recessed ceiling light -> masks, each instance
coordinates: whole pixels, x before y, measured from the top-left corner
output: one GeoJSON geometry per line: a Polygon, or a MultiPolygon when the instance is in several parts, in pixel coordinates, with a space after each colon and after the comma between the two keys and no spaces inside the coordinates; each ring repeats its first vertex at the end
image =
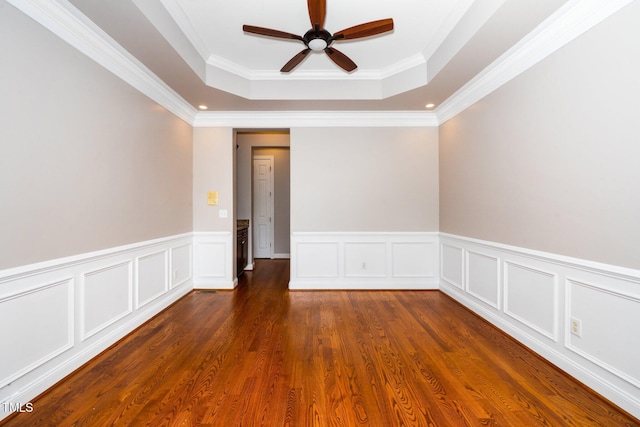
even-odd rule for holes
{"type": "Polygon", "coordinates": [[[435,104],[431,103],[429,103],[425,105],[425,108],[430,109],[434,108],[435,106],[435,104]]]}
{"type": "Polygon", "coordinates": [[[201,110],[206,110],[209,108],[205,105],[200,105],[197,107],[201,110]]]}

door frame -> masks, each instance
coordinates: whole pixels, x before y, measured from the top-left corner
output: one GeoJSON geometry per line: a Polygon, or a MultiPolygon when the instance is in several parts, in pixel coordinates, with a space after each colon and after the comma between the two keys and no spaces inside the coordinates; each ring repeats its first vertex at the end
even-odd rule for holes
{"type": "MultiPolygon", "coordinates": [[[[275,252],[274,242],[275,234],[275,206],[274,202],[275,198],[274,189],[275,184],[274,180],[275,176],[275,157],[272,155],[260,155],[252,154],[251,169],[251,195],[252,199],[251,203],[252,209],[252,213],[251,224],[256,224],[255,219],[255,212],[254,193],[255,189],[254,180],[254,160],[269,160],[270,164],[270,169],[269,173],[270,177],[270,186],[269,190],[270,194],[269,199],[269,210],[270,220],[268,228],[269,240],[270,245],[269,250],[269,259],[273,259],[275,252]]],[[[254,260],[255,258],[255,252],[253,249],[254,242],[253,233],[257,228],[257,227],[252,230],[251,243],[251,250],[254,260]]]]}

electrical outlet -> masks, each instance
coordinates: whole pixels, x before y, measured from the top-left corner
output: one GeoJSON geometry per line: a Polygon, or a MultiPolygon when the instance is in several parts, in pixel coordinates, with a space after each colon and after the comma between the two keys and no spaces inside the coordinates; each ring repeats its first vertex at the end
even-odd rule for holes
{"type": "Polygon", "coordinates": [[[361,267],[362,270],[366,270],[367,268],[366,262],[362,262],[361,267]]]}
{"type": "Polygon", "coordinates": [[[582,333],[582,325],[581,320],[572,317],[570,320],[570,324],[571,334],[572,334],[578,337],[581,337],[582,333]]]}

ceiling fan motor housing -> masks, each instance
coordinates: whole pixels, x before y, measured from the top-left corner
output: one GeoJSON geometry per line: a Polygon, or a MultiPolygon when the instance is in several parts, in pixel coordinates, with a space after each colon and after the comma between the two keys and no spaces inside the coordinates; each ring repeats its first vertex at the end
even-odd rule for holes
{"type": "Polygon", "coordinates": [[[331,34],[327,31],[323,29],[321,30],[312,29],[307,31],[303,37],[303,41],[307,47],[315,51],[321,51],[328,47],[334,40],[331,34]]]}

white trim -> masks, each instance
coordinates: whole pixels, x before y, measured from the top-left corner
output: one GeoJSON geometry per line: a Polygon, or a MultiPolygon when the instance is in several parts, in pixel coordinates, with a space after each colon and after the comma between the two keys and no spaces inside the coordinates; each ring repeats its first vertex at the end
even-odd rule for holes
{"type": "Polygon", "coordinates": [[[491,249],[495,249],[513,254],[522,256],[560,265],[566,265],[572,268],[588,271],[592,271],[607,276],[640,282],[640,270],[639,270],[572,257],[510,245],[468,237],[444,233],[439,233],[440,237],[449,240],[458,241],[462,243],[469,243],[491,249]]]}
{"type": "Polygon", "coordinates": [[[291,236],[291,276],[289,289],[323,290],[334,289],[391,289],[395,290],[410,289],[437,289],[439,280],[438,233],[434,232],[294,232],[291,236]],[[399,259],[395,255],[398,247],[405,247],[404,254],[408,254],[415,259],[399,259]]]}
{"type": "Polygon", "coordinates": [[[634,0],[570,0],[556,12],[477,75],[452,95],[435,110],[440,124],[444,123],[530,68],[633,1],[634,0]]]}
{"type": "Polygon", "coordinates": [[[13,5],[77,49],[194,127],[244,127],[267,128],[298,127],[339,127],[343,126],[374,127],[410,127],[415,126],[436,127],[450,119],[531,67],[628,4],[634,0],[571,0],[545,21],[441,104],[434,112],[416,111],[283,111],[199,112],[97,26],[68,2],[39,0],[7,0],[13,5]]]}
{"type": "Polygon", "coordinates": [[[193,123],[193,127],[224,127],[269,129],[299,127],[437,127],[439,123],[435,113],[426,111],[317,111],[220,111],[198,112],[193,123]]]}
{"type": "Polygon", "coordinates": [[[193,123],[197,110],[187,102],[136,58],[123,48],[94,23],[76,9],[71,3],[64,1],[26,0],[7,0],[14,6],[78,50],[180,118],[188,123],[193,123]]]}
{"type": "Polygon", "coordinates": [[[273,255],[273,259],[290,259],[290,253],[274,253],[273,255]]]}
{"type": "Polygon", "coordinates": [[[164,237],[95,251],[41,262],[0,270],[0,284],[10,281],[43,273],[47,271],[65,269],[73,266],[91,261],[96,261],[113,256],[133,252],[145,248],[149,248],[166,244],[173,241],[192,237],[193,233],[185,233],[179,235],[164,237]]]}

